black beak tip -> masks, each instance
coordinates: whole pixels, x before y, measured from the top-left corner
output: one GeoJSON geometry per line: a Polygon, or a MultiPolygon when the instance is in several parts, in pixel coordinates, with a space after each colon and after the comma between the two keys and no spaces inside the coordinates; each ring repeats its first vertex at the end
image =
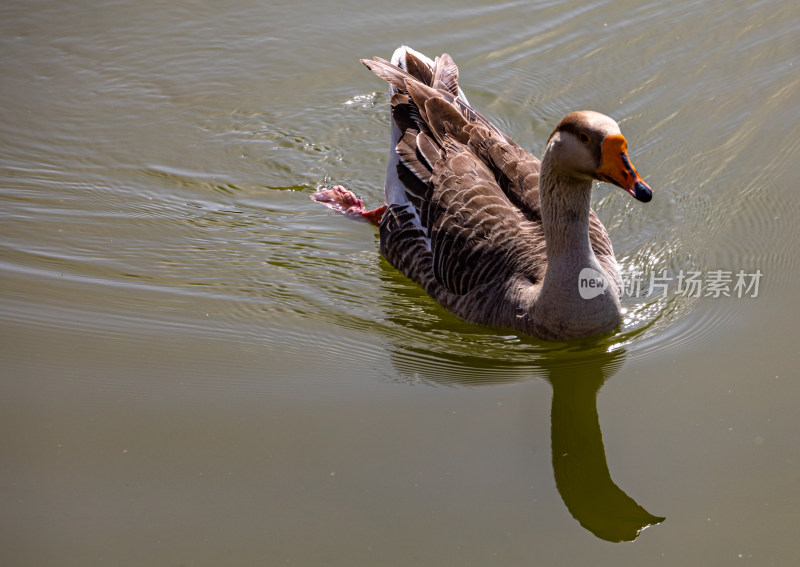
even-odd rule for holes
{"type": "Polygon", "coordinates": [[[648,185],[641,181],[637,181],[634,187],[634,197],[638,200],[645,203],[651,201],[652,197],[652,190],[648,185]]]}

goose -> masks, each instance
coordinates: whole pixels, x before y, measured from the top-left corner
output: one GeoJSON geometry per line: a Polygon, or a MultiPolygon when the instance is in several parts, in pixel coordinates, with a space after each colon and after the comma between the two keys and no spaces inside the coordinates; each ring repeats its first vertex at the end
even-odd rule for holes
{"type": "Polygon", "coordinates": [[[448,53],[432,59],[406,46],[399,47],[390,61],[377,57],[360,61],[391,86],[391,146],[384,189],[386,204],[369,211],[362,200],[340,185],[314,193],[312,198],[348,216],[365,219],[379,226],[381,254],[393,265],[453,314],[472,323],[505,327],[546,340],[564,340],[588,337],[613,332],[622,322],[620,270],[607,231],[590,205],[593,180],[616,184],[641,202],[650,202],[653,193],[634,168],[627,151],[627,142],[615,120],[594,110],[568,113],[553,130],[539,161],[471,107],[458,82],[458,68],[448,53]]]}

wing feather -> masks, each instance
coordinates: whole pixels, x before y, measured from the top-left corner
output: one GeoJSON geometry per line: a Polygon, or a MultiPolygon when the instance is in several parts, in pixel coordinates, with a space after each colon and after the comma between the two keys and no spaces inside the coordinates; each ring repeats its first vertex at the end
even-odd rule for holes
{"type": "Polygon", "coordinates": [[[381,224],[381,250],[393,265],[423,285],[428,292],[447,304],[442,295],[463,296],[485,286],[503,287],[512,273],[524,272],[531,282],[541,281],[544,253],[543,237],[539,223],[538,182],[539,160],[526,152],[459,97],[458,70],[450,55],[441,55],[431,66],[409,52],[405,56],[402,68],[380,58],[362,60],[367,67],[393,85],[393,121],[402,132],[395,150],[399,158],[398,175],[406,187],[409,205],[391,205],[381,224]]]}

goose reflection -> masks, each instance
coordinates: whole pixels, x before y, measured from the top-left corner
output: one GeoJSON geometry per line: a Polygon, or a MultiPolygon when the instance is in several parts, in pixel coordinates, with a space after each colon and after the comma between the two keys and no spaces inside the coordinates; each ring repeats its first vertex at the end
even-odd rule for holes
{"type": "Polygon", "coordinates": [[[585,528],[601,539],[614,542],[635,540],[643,528],[662,522],[665,518],[652,515],[617,486],[611,478],[605,454],[596,401],[598,391],[607,378],[605,368],[617,368],[624,354],[617,353],[606,357],[605,363],[570,369],[552,369],[548,379],[553,388],[551,415],[551,442],[553,467],[557,489],[570,513],[585,528]]]}
{"type": "Polygon", "coordinates": [[[419,305],[424,299],[416,290],[389,276],[383,283],[391,283],[392,291],[398,303],[388,318],[398,324],[399,336],[391,337],[393,365],[404,375],[439,383],[458,383],[469,386],[488,385],[542,378],[552,384],[551,429],[552,462],[557,489],[570,514],[586,529],[599,538],[612,542],[633,541],[644,528],[663,522],[665,518],[651,514],[613,482],[607,464],[597,408],[597,394],[604,383],[615,374],[626,358],[624,350],[609,351],[609,343],[596,339],[572,343],[521,343],[513,337],[472,334],[476,341],[461,352],[453,352],[453,345],[463,341],[447,340],[449,334],[462,336],[475,331],[475,327],[455,320],[431,303],[429,312],[411,312],[402,305],[406,299],[419,305]],[[431,337],[439,337],[442,341],[431,341],[431,337]]]}

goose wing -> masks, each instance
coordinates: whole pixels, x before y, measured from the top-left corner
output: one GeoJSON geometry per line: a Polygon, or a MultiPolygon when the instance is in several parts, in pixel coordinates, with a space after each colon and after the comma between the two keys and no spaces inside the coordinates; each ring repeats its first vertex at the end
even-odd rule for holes
{"type": "Polygon", "coordinates": [[[507,281],[511,273],[521,271],[535,282],[541,279],[544,255],[544,239],[539,222],[538,181],[539,162],[468,105],[458,94],[457,69],[449,56],[443,55],[430,67],[410,54],[406,54],[404,69],[380,58],[363,63],[393,86],[392,121],[402,133],[395,149],[399,159],[397,176],[404,185],[409,205],[390,207],[391,214],[385,215],[381,232],[382,252],[394,265],[421,283],[431,279],[452,293],[463,295],[484,284],[507,281]]]}

